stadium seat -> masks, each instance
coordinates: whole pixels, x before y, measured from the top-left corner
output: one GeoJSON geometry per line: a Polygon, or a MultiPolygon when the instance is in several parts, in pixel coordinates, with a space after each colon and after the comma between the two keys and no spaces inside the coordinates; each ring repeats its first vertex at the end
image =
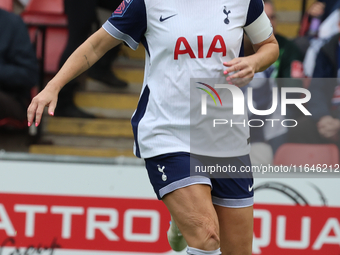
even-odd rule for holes
{"type": "Polygon", "coordinates": [[[20,121],[15,119],[9,118],[3,118],[5,119],[0,119],[0,128],[3,127],[9,128],[12,129],[17,129],[15,130],[27,128],[27,121],[20,121]]]}
{"type": "Polygon", "coordinates": [[[50,73],[56,73],[59,69],[59,64],[60,58],[66,46],[68,38],[68,30],[65,28],[48,28],[46,32],[46,36],[45,61],[45,72],[50,73]]]}
{"type": "Polygon", "coordinates": [[[21,15],[23,19],[28,25],[33,26],[42,26],[42,25],[46,26],[50,25],[51,26],[61,26],[65,27],[67,24],[67,17],[64,13],[64,5],[63,0],[31,0],[21,15]]]}
{"type": "Polygon", "coordinates": [[[28,26],[32,42],[35,44],[38,58],[41,64],[41,83],[39,87],[40,91],[44,85],[44,77],[46,73],[56,73],[58,70],[59,61],[62,53],[66,45],[68,37],[67,22],[67,17],[64,13],[64,0],[31,0],[21,15],[24,21],[28,26]]]}
{"type": "Polygon", "coordinates": [[[9,12],[12,12],[13,10],[13,0],[1,0],[0,3],[0,9],[3,9],[9,12]]]}
{"type": "MultiPolygon", "coordinates": [[[[59,69],[59,64],[60,58],[66,46],[68,38],[68,31],[66,28],[52,27],[47,27],[45,33],[45,47],[44,56],[45,54],[44,63],[44,73],[55,74],[59,69]]],[[[38,59],[42,59],[42,36],[39,30],[35,27],[29,28],[29,32],[31,40],[36,46],[36,54],[38,59]]]]}
{"type": "Polygon", "coordinates": [[[326,164],[330,165],[339,164],[339,151],[337,146],[333,144],[300,144],[289,143],[281,145],[275,154],[274,159],[274,165],[301,165],[310,164],[308,165],[326,164]]]}

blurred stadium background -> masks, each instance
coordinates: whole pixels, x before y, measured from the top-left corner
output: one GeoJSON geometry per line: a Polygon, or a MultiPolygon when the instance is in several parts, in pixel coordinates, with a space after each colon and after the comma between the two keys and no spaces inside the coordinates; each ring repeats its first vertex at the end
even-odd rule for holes
{"type": "MultiPolygon", "coordinates": [[[[26,128],[7,122],[0,129],[0,254],[103,254],[186,254],[171,252],[166,237],[170,216],[161,202],[156,200],[143,167],[143,161],[135,158],[132,152],[133,136],[130,124],[130,118],[137,104],[143,80],[144,49],[141,45],[136,52],[124,46],[118,59],[114,64],[113,70],[118,77],[129,82],[128,88],[122,89],[110,88],[99,82],[84,76],[84,83],[76,95],[76,105],[84,110],[96,115],[97,119],[86,119],[51,117],[45,114],[40,129],[26,128]]],[[[340,207],[338,173],[324,178],[317,176],[296,176],[280,179],[270,176],[266,178],[258,178],[255,184],[256,194],[254,244],[253,254],[305,254],[340,255],[340,207]]],[[[59,59],[67,41],[67,30],[64,23],[35,19],[27,9],[17,1],[0,0],[0,7],[21,15],[28,24],[32,41],[36,43],[37,55],[41,64],[41,84],[37,84],[37,92],[56,73],[59,59]]],[[[277,18],[277,33],[290,38],[295,38],[298,34],[302,13],[315,1],[289,0],[274,0],[277,18]]],[[[54,0],[43,0],[47,6],[45,15],[59,17],[63,15],[62,1],[54,0]]],[[[99,17],[103,23],[110,13],[98,8],[99,17]]]]}
{"type": "MultiPolygon", "coordinates": [[[[66,118],[52,118],[46,115],[43,119],[42,129],[39,134],[39,138],[32,142],[25,134],[21,135],[17,134],[13,135],[7,133],[1,136],[1,149],[8,151],[18,151],[39,154],[86,156],[104,157],[127,156],[133,156],[131,148],[133,144],[132,133],[129,120],[137,104],[140,90],[143,82],[144,50],[143,46],[134,51],[124,45],[119,59],[115,62],[114,71],[119,78],[126,80],[129,84],[128,89],[116,89],[110,88],[94,80],[86,79],[83,86],[76,95],[76,105],[89,112],[94,114],[100,118],[94,120],[66,118]]],[[[65,27],[57,24],[46,25],[44,71],[42,85],[43,87],[57,70],[60,56],[67,39],[67,32],[65,27]]],[[[301,16],[303,1],[293,0],[274,0],[277,12],[277,32],[290,38],[297,37],[301,16]]],[[[37,49],[39,58],[41,58],[41,31],[30,28],[32,40],[38,39],[37,49]]],[[[16,1],[0,0],[4,2],[13,2],[12,10],[19,14],[23,12],[23,8],[16,1]]],[[[99,15],[103,23],[110,13],[99,8],[99,15]]],[[[57,16],[61,14],[59,9],[54,7],[52,10],[48,9],[48,14],[57,16]]],[[[309,7],[313,0],[305,1],[305,5],[309,7]]],[[[36,22],[32,18],[28,16],[28,23],[36,22]]]]}

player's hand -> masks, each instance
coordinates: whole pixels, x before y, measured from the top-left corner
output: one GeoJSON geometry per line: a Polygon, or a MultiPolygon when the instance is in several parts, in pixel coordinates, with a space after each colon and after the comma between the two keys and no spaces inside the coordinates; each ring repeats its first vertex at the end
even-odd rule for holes
{"type": "Polygon", "coordinates": [[[38,95],[34,97],[31,103],[28,108],[27,115],[28,122],[28,126],[32,125],[35,118],[35,126],[37,126],[40,124],[43,112],[45,107],[48,106],[48,114],[52,116],[54,115],[54,111],[56,107],[57,103],[59,89],[54,88],[53,86],[49,86],[47,85],[38,95]]]}
{"type": "Polygon", "coordinates": [[[242,87],[246,85],[253,79],[255,72],[255,66],[250,59],[250,57],[239,57],[241,58],[236,58],[228,62],[224,62],[223,65],[229,68],[224,71],[225,76],[226,75],[227,75],[226,80],[231,83],[239,87],[242,87]]]}

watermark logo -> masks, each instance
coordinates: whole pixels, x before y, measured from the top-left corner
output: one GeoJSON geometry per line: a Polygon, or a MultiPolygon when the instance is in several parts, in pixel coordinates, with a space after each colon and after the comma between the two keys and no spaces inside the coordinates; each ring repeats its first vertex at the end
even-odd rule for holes
{"type": "MultiPolygon", "coordinates": [[[[199,89],[205,92],[208,93],[206,94],[202,94],[201,100],[202,100],[201,106],[202,105],[201,109],[202,115],[206,115],[207,113],[207,95],[208,94],[211,97],[215,104],[216,105],[217,105],[216,101],[214,97],[211,92],[206,89],[200,87],[196,87],[199,89]]],[[[207,87],[208,88],[216,95],[219,101],[221,106],[223,106],[222,101],[219,94],[217,92],[213,87],[207,84],[201,82],[197,82],[197,83],[207,87]]]]}
{"type": "MultiPolygon", "coordinates": [[[[228,94],[228,102],[232,103],[232,116],[243,116],[247,114],[245,107],[246,106],[245,102],[247,101],[248,110],[253,114],[259,116],[272,116],[275,111],[279,109],[281,110],[280,114],[283,116],[287,115],[287,105],[294,105],[306,116],[310,116],[311,114],[306,108],[304,104],[308,102],[311,98],[311,92],[304,88],[294,87],[289,87],[281,88],[280,93],[277,87],[272,88],[272,103],[269,109],[256,109],[254,105],[256,104],[253,100],[253,87],[247,87],[246,99],[242,90],[238,86],[227,84],[216,84],[212,86],[206,83],[200,82],[195,82],[206,87],[195,87],[205,92],[201,94],[201,115],[203,116],[208,114],[207,106],[208,94],[218,108],[223,106],[222,101],[227,92],[228,94]],[[288,98],[289,93],[299,94],[300,96],[296,98],[288,98]],[[218,94],[216,90],[220,89],[218,94]],[[216,96],[220,103],[218,104],[216,96]]],[[[235,125],[241,125],[245,127],[248,123],[248,127],[263,127],[266,122],[270,122],[272,127],[274,127],[274,122],[281,122],[282,127],[294,127],[298,124],[296,120],[292,119],[254,119],[246,120],[246,118],[240,122],[239,118],[234,119],[232,118],[228,119],[222,118],[213,118],[213,126],[230,124],[231,128],[235,125]]],[[[210,108],[213,112],[214,109],[210,108]]]]}
{"type": "MultiPolygon", "coordinates": [[[[303,104],[307,103],[311,98],[311,93],[307,89],[291,87],[292,88],[281,88],[281,115],[286,115],[287,111],[287,105],[292,104],[296,106],[303,114],[307,116],[312,114],[305,108],[303,104]],[[305,95],[305,98],[287,98],[287,93],[300,93],[305,95]]],[[[215,84],[214,87],[207,84],[200,82],[196,82],[207,87],[214,92],[220,101],[222,107],[222,101],[219,95],[215,89],[227,89],[231,92],[233,103],[233,115],[245,115],[245,98],[243,93],[241,89],[235,85],[219,84],[215,84]]],[[[272,105],[270,109],[265,110],[261,110],[255,109],[253,102],[253,88],[248,86],[247,91],[247,103],[249,111],[254,114],[262,116],[270,115],[275,112],[278,106],[278,88],[272,88],[272,105]]],[[[201,115],[207,115],[207,96],[208,93],[217,106],[216,101],[212,94],[208,90],[198,87],[197,88],[202,90],[206,92],[207,94],[201,94],[201,115]]]]}

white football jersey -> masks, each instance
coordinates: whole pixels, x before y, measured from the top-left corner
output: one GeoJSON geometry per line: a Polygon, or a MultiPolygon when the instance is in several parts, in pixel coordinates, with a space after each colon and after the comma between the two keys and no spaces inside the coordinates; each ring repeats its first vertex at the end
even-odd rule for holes
{"type": "MultiPolygon", "coordinates": [[[[269,38],[272,32],[270,22],[264,12],[262,0],[221,0],[217,1],[201,0],[124,0],[117,9],[102,27],[115,38],[122,40],[132,49],[136,49],[141,42],[144,46],[146,51],[144,79],[143,86],[138,106],[131,120],[135,139],[134,151],[136,156],[144,158],[149,158],[157,155],[175,152],[194,152],[190,148],[190,78],[225,78],[223,72],[226,68],[221,64],[243,55],[243,36],[245,31],[253,43],[257,44],[269,38]]],[[[216,141],[216,152],[212,148],[208,156],[232,157],[244,155],[249,153],[249,134],[248,127],[244,128],[238,125],[216,141]]],[[[194,153],[200,154],[199,150],[194,153]]]]}

